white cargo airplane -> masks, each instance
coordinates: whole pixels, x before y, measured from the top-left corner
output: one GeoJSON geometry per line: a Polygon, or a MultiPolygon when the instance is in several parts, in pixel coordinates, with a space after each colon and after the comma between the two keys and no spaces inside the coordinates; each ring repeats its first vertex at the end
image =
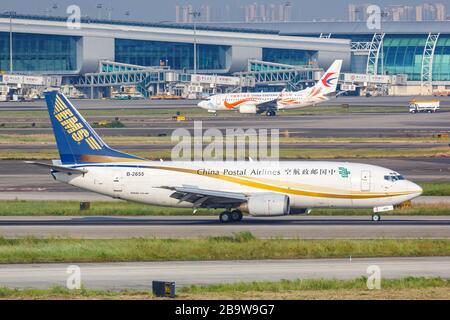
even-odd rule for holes
{"type": "Polygon", "coordinates": [[[268,162],[247,161],[233,162],[154,162],[114,150],[108,147],[63,94],[49,91],[45,96],[61,160],[54,160],[52,164],[32,163],[50,169],[52,175],[56,180],[97,193],[119,199],[161,206],[187,208],[221,208],[226,210],[220,214],[220,222],[231,222],[241,220],[243,210],[251,215],[265,217],[307,213],[314,208],[370,208],[374,210],[373,221],[381,219],[378,213],[391,210],[393,206],[412,199],[420,195],[422,190],[419,186],[405,179],[399,174],[388,169],[371,165],[341,162],[311,161],[268,162]]]}
{"type": "Polygon", "coordinates": [[[260,114],[265,113],[269,116],[275,116],[278,110],[285,110],[315,105],[330,100],[327,96],[335,92],[337,85],[342,64],[342,60],[336,60],[317,83],[315,86],[296,92],[288,92],[284,91],[280,92],[240,93],[234,93],[213,95],[206,100],[198,103],[198,107],[208,110],[208,112],[216,113],[218,111],[234,110],[244,114],[260,114]]]}

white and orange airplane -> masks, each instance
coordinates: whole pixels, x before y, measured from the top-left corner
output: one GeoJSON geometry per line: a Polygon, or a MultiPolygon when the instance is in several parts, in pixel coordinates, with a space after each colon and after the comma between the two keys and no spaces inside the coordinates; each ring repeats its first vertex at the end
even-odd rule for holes
{"type": "Polygon", "coordinates": [[[206,100],[200,102],[198,106],[213,113],[220,111],[232,110],[247,114],[260,114],[265,113],[269,116],[274,116],[278,110],[298,108],[308,106],[312,106],[330,100],[327,96],[335,92],[337,85],[342,64],[342,60],[336,60],[316,84],[316,85],[297,92],[262,92],[256,93],[252,92],[244,93],[233,93],[213,95],[206,100]]]}

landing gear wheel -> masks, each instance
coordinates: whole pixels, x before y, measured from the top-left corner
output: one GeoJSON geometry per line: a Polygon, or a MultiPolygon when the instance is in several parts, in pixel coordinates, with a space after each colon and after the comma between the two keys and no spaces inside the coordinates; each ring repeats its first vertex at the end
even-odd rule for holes
{"type": "Polygon", "coordinates": [[[381,220],[381,218],[379,214],[373,214],[372,217],[372,221],[377,222],[381,220]]]}
{"type": "Polygon", "coordinates": [[[267,112],[267,116],[276,116],[276,112],[272,110],[268,111],[267,112]]]}
{"type": "Polygon", "coordinates": [[[232,218],[232,214],[230,212],[226,211],[224,212],[222,212],[219,216],[220,222],[224,223],[228,223],[232,221],[233,220],[232,218]]]}
{"type": "Polygon", "coordinates": [[[231,213],[232,220],[235,221],[241,221],[243,217],[243,215],[241,211],[237,210],[233,210],[231,213]]]}

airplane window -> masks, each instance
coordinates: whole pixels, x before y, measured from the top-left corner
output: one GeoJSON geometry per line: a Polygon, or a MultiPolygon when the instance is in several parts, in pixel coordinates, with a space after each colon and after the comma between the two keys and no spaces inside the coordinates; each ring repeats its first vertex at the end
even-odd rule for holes
{"type": "Polygon", "coordinates": [[[392,181],[393,182],[401,180],[405,180],[404,176],[400,175],[388,175],[384,176],[384,179],[388,181],[392,181]]]}

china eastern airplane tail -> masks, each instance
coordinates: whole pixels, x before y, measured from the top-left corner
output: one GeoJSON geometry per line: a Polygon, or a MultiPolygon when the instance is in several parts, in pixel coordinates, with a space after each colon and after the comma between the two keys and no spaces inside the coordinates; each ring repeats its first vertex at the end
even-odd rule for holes
{"type": "Polygon", "coordinates": [[[82,162],[107,162],[118,161],[123,162],[141,160],[141,158],[111,149],[97,134],[82,116],[65,97],[64,95],[56,91],[45,92],[45,94],[48,110],[62,164],[74,164],[82,162]]]}
{"type": "Polygon", "coordinates": [[[314,87],[312,87],[312,91],[316,91],[322,95],[327,95],[335,92],[338,84],[340,73],[342,65],[342,60],[335,60],[334,62],[324,74],[314,87]]]}

